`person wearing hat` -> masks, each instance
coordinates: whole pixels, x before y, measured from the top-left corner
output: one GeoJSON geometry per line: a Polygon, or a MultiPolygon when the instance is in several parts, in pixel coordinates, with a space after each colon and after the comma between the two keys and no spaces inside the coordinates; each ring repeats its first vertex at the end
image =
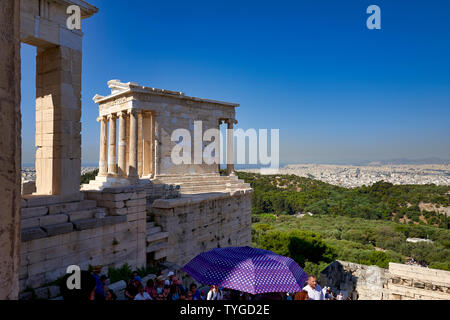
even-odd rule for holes
{"type": "Polygon", "coordinates": [[[173,271],[170,271],[168,274],[169,285],[172,285],[174,281],[173,280],[175,277],[175,275],[173,271]]]}
{"type": "Polygon", "coordinates": [[[93,271],[92,274],[96,282],[95,296],[95,300],[105,300],[104,284],[100,276],[102,268],[103,267],[99,265],[93,267],[93,271]]]}

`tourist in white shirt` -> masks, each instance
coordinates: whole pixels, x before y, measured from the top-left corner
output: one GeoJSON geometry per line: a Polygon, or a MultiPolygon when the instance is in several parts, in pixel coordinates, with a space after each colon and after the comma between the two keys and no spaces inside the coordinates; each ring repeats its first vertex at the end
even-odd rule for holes
{"type": "Polygon", "coordinates": [[[138,288],[139,293],[135,296],[134,300],[152,300],[151,296],[145,291],[143,286],[141,284],[138,288]]]}
{"type": "Polygon", "coordinates": [[[322,292],[322,288],[317,284],[317,280],[315,276],[310,275],[307,281],[307,285],[302,289],[308,292],[308,296],[310,300],[324,300],[324,296],[322,292]]]}
{"type": "Polygon", "coordinates": [[[221,291],[218,287],[219,286],[212,285],[210,288],[210,290],[207,295],[207,300],[223,300],[223,295],[221,291]]]}

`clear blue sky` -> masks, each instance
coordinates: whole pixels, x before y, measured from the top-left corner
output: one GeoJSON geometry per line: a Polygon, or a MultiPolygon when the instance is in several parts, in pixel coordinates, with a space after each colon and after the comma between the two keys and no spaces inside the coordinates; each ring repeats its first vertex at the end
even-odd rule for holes
{"type": "MultiPolygon", "coordinates": [[[[84,21],[82,107],[83,164],[98,162],[99,125],[96,121],[98,110],[92,99],[93,95],[109,93],[106,82],[111,79],[137,82],[142,85],[182,91],[188,95],[240,103],[237,113],[240,128],[280,128],[281,162],[344,162],[398,158],[418,158],[435,156],[450,160],[450,0],[411,1],[397,0],[360,0],[234,1],[155,1],[89,0],[100,9],[98,14],[84,21]],[[381,8],[382,30],[367,30],[366,25],[366,7],[374,3],[381,8]]],[[[23,163],[34,162],[35,48],[23,45],[22,58],[23,163]]]]}

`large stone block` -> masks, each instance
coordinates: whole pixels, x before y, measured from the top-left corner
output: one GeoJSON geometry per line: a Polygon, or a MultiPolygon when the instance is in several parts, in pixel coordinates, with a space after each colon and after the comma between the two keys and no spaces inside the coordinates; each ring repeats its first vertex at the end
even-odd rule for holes
{"type": "MultiPolygon", "coordinates": [[[[101,219],[102,223],[103,227],[104,226],[123,223],[127,222],[127,217],[125,216],[108,216],[103,219],[101,219]]],[[[125,226],[124,224],[124,228],[127,228],[126,224],[125,226]]]]}
{"type": "Polygon", "coordinates": [[[96,228],[102,225],[102,219],[98,219],[92,218],[90,219],[86,219],[73,222],[74,226],[76,230],[84,230],[89,229],[96,228]]]}
{"type": "Polygon", "coordinates": [[[141,206],[145,207],[146,205],[146,199],[144,198],[142,199],[131,200],[125,201],[125,205],[129,208],[130,207],[134,207],[141,206]]]}
{"type": "Polygon", "coordinates": [[[64,214],[56,214],[54,215],[49,215],[40,217],[40,226],[44,226],[51,225],[59,224],[63,223],[68,222],[68,215],[64,214]]]}
{"type": "Polygon", "coordinates": [[[97,201],[98,206],[101,207],[113,209],[119,209],[124,207],[125,205],[124,201],[110,201],[101,200],[97,201]]]}
{"type": "Polygon", "coordinates": [[[44,206],[40,207],[23,208],[21,209],[21,213],[22,219],[26,219],[30,218],[43,216],[47,214],[48,212],[48,207],[44,206]]]}
{"type": "Polygon", "coordinates": [[[67,223],[63,223],[51,225],[46,225],[41,227],[47,232],[48,236],[52,236],[66,233],[74,231],[73,230],[73,224],[68,222],[67,223]]]}
{"type": "Polygon", "coordinates": [[[38,227],[34,227],[36,228],[23,229],[22,232],[21,236],[22,242],[29,241],[42,238],[47,237],[47,234],[42,228],[38,227]]]}
{"type": "Polygon", "coordinates": [[[21,229],[25,229],[29,228],[38,227],[40,226],[40,221],[39,217],[35,217],[35,218],[22,219],[21,222],[21,229]]]}
{"type": "Polygon", "coordinates": [[[66,203],[54,205],[49,206],[49,214],[53,214],[64,213],[78,210],[78,202],[73,202],[71,203],[66,203]]]}
{"type": "Polygon", "coordinates": [[[69,218],[70,223],[71,222],[93,218],[94,213],[90,208],[89,210],[85,210],[81,211],[71,212],[68,214],[69,218]]]}
{"type": "Polygon", "coordinates": [[[128,210],[128,208],[124,207],[122,208],[109,208],[108,211],[110,215],[115,216],[123,216],[127,214],[128,210]]]}

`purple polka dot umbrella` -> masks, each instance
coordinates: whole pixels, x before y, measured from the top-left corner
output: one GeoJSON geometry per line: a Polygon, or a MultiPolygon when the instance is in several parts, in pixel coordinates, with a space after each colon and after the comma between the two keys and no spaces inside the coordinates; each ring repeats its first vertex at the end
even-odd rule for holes
{"type": "Polygon", "coordinates": [[[252,294],[256,294],[278,292],[301,292],[307,279],[307,275],[304,271],[295,261],[290,258],[276,254],[271,251],[248,247],[238,247],[216,248],[198,255],[181,269],[202,284],[213,285],[241,291],[252,294]]]}

